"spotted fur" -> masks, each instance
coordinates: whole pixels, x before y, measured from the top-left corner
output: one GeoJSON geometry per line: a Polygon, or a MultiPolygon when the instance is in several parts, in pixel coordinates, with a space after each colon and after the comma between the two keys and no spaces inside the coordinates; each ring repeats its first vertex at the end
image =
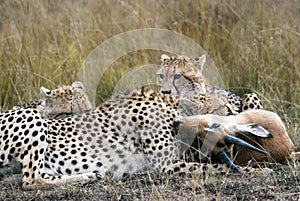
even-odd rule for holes
{"type": "MultiPolygon", "coordinates": [[[[42,118],[47,119],[55,118],[58,119],[66,118],[77,114],[81,114],[89,111],[92,109],[92,105],[89,100],[85,92],[85,88],[81,82],[75,81],[72,85],[62,86],[56,89],[50,90],[42,86],[40,90],[43,98],[36,100],[31,101],[19,106],[16,106],[11,109],[11,112],[15,110],[20,110],[21,108],[26,109],[35,109],[41,114],[42,118]]],[[[21,173],[21,168],[16,164],[12,163],[10,168],[0,168],[0,178],[11,178],[10,181],[15,179],[11,177],[12,174],[21,173]]]]}
{"type": "MultiPolygon", "coordinates": [[[[185,115],[184,110],[180,109],[180,97],[159,95],[151,90],[142,88],[129,94],[115,96],[108,100],[92,111],[77,115],[70,116],[62,119],[45,119],[37,109],[31,108],[19,108],[0,114],[0,166],[10,165],[14,160],[22,165],[22,185],[24,189],[36,189],[49,188],[67,183],[94,181],[104,176],[109,170],[117,178],[121,178],[126,175],[147,170],[153,170],[163,172],[178,173],[201,172],[209,166],[209,164],[189,163],[181,160],[181,142],[178,137],[178,130],[173,123],[174,118],[179,115],[185,115]]],[[[209,113],[213,108],[209,106],[209,101],[203,101],[203,112],[209,113]]],[[[220,165],[218,169],[227,171],[225,167],[220,165]]],[[[222,147],[222,138],[218,144],[222,147]]],[[[223,135],[215,135],[221,138],[223,135]]]]}

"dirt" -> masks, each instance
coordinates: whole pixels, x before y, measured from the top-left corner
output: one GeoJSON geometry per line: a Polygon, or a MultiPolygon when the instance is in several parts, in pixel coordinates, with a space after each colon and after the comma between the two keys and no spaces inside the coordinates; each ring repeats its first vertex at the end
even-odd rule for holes
{"type": "Polygon", "coordinates": [[[225,174],[221,174],[210,172],[203,175],[166,175],[150,173],[136,175],[125,181],[115,181],[109,176],[97,182],[81,185],[82,184],[66,185],[49,190],[45,190],[23,191],[20,184],[1,184],[0,196],[0,200],[300,200],[300,178],[299,163],[292,163],[288,165],[277,165],[272,173],[256,172],[258,173],[238,174],[231,173],[225,174]]]}

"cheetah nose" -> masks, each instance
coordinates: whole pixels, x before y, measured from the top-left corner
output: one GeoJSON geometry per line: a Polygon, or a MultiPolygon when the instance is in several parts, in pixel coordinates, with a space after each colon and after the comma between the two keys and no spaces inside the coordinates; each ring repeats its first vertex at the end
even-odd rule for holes
{"type": "Polygon", "coordinates": [[[171,90],[160,90],[160,93],[165,94],[171,94],[171,90]]]}

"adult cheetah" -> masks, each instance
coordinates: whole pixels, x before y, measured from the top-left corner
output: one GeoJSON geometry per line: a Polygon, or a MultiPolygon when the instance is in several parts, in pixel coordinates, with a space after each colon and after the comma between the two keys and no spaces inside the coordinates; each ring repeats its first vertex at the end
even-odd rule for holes
{"type": "MultiPolygon", "coordinates": [[[[181,142],[178,138],[179,128],[173,125],[174,118],[179,115],[185,115],[180,106],[180,97],[160,95],[151,90],[143,88],[127,94],[114,96],[92,111],[76,116],[76,115],[61,119],[44,119],[37,109],[29,108],[19,108],[0,114],[0,166],[5,166],[14,161],[21,163],[22,169],[22,185],[25,190],[48,188],[67,183],[92,181],[103,177],[108,170],[117,178],[121,178],[125,175],[147,170],[155,170],[163,172],[201,172],[210,164],[190,163],[180,160],[180,155],[181,142]]],[[[213,136],[218,138],[215,151],[221,155],[230,167],[236,171],[240,170],[224,154],[224,150],[227,144],[237,142],[236,138],[221,133],[217,131],[206,134],[208,138],[213,136]]],[[[253,126],[244,125],[243,129],[256,132],[253,126]]],[[[264,130],[263,138],[271,135],[260,127],[255,125],[255,129],[264,130]]],[[[243,142],[248,147],[264,153],[265,152],[248,144],[243,142]]],[[[204,109],[209,108],[209,101],[203,101],[204,109]]],[[[214,129],[213,125],[207,125],[207,129],[214,129]]]]}
{"type": "Polygon", "coordinates": [[[209,94],[212,96],[216,96],[216,98],[224,98],[227,100],[231,107],[230,106],[231,113],[235,114],[251,109],[263,109],[263,108],[257,95],[254,93],[247,94],[242,98],[229,91],[216,86],[209,86],[206,81],[202,73],[206,59],[205,55],[192,59],[186,56],[176,56],[170,57],[166,55],[161,55],[161,62],[157,71],[157,74],[160,82],[161,88],[161,93],[167,94],[171,94],[186,97],[194,96],[198,94],[209,94]]]}
{"type": "MultiPolygon", "coordinates": [[[[77,81],[72,83],[72,85],[64,85],[56,89],[51,90],[44,87],[40,87],[40,91],[43,98],[31,101],[21,105],[13,107],[11,110],[18,110],[21,108],[27,109],[28,108],[37,109],[41,115],[45,119],[49,119],[53,118],[60,119],[90,111],[92,109],[92,105],[85,91],[84,85],[81,82],[77,81]]],[[[21,167],[16,164],[11,164],[11,167],[5,168],[0,168],[0,178],[4,179],[8,181],[12,182],[20,180],[17,174],[21,173],[21,167]]]]}
{"type": "Polygon", "coordinates": [[[72,115],[77,115],[92,110],[92,105],[85,91],[85,88],[82,82],[74,81],[71,85],[64,85],[52,90],[42,87],[40,89],[40,93],[42,96],[42,98],[25,103],[19,106],[14,107],[11,109],[28,108],[33,108],[38,109],[41,114],[43,118],[47,119],[56,118],[63,118],[72,115]]]}

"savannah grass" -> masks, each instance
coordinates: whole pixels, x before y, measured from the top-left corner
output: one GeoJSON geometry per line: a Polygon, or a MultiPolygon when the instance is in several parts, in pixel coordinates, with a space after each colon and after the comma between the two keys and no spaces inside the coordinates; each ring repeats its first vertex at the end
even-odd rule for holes
{"type": "MultiPolygon", "coordinates": [[[[85,1],[54,1],[42,0],[22,1],[12,0],[10,1],[0,1],[0,109],[4,111],[16,105],[39,97],[39,87],[44,86],[50,88],[72,83],[76,78],[77,73],[85,59],[92,50],[107,39],[116,35],[130,30],[146,28],[159,28],[172,30],[191,38],[204,48],[217,66],[226,88],[240,95],[249,92],[255,92],[259,94],[265,108],[278,113],[284,121],[297,150],[300,150],[300,69],[300,19],[299,14],[300,4],[297,0],[283,1],[267,0],[263,1],[217,0],[209,0],[197,1],[193,0],[179,1],[174,0],[142,1],[93,0],[85,1]]],[[[145,63],[158,63],[162,52],[148,50],[131,53],[117,60],[111,67],[98,87],[97,99],[98,103],[110,97],[112,89],[125,71],[132,67],[145,63]]],[[[167,197],[156,197],[155,193],[150,195],[158,199],[167,199],[167,197]]],[[[78,191],[71,188],[71,192],[78,191]]]]}

